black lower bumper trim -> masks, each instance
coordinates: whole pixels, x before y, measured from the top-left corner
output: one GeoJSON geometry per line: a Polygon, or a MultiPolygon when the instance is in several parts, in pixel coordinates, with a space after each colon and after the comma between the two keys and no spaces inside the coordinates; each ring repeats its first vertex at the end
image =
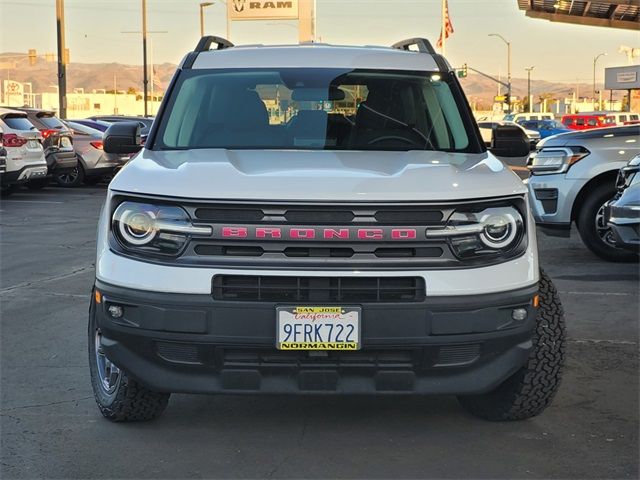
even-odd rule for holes
{"type": "Polygon", "coordinates": [[[537,291],[537,285],[509,292],[457,297],[427,297],[423,302],[382,304],[362,303],[362,349],[355,351],[283,351],[275,348],[276,322],[276,303],[218,301],[210,295],[167,294],[125,289],[104,284],[98,281],[95,286],[102,293],[102,302],[91,310],[102,333],[103,348],[113,362],[142,383],[157,391],[195,393],[334,393],[357,394],[400,393],[425,394],[466,394],[490,391],[527,362],[536,313],[530,302],[537,291]],[[112,318],[108,313],[108,307],[118,304],[124,310],[121,318],[112,318]],[[519,321],[512,320],[513,308],[526,308],[526,319],[519,321]]]}

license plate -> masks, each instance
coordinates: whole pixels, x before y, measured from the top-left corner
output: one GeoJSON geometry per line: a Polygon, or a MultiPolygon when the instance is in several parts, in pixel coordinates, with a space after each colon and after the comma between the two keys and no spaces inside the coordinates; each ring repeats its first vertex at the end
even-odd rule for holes
{"type": "Polygon", "coordinates": [[[320,306],[296,306],[294,307],[277,307],[277,348],[283,350],[357,350],[361,348],[360,329],[361,307],[320,306]]]}

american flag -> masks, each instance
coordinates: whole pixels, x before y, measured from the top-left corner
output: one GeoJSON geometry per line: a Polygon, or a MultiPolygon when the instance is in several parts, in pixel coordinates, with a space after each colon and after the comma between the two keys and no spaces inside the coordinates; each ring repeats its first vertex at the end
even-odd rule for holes
{"type": "MultiPolygon", "coordinates": [[[[450,19],[448,7],[448,1],[446,0],[444,2],[444,40],[448,39],[454,32],[454,30],[450,19]]],[[[437,42],[437,47],[442,49],[443,41],[443,33],[441,28],[440,36],[437,42]]]]}

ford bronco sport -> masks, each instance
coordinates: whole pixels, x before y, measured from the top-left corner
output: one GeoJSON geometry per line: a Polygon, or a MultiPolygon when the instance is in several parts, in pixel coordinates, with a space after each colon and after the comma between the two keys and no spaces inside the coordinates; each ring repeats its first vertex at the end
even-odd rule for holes
{"type": "Polygon", "coordinates": [[[148,420],[164,411],[171,393],[454,394],[470,412],[490,420],[524,419],[539,414],[549,405],[560,383],[565,340],[562,306],[550,279],[539,270],[535,232],[526,186],[493,155],[526,156],[530,146],[519,127],[496,126],[490,154],[486,149],[452,67],[424,39],[406,40],[389,48],[316,45],[237,47],[218,37],[204,37],[178,68],[144,147],[139,146],[139,124],[116,123],[105,132],[104,149],[114,153],[139,153],[111,182],[98,227],[96,274],[88,326],[91,380],[101,414],[113,421],[148,420]]]}

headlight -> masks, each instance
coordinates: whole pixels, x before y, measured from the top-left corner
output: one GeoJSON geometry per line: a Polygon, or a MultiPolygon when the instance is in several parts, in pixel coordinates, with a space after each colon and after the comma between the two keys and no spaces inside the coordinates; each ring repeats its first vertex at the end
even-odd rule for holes
{"type": "Polygon", "coordinates": [[[463,258],[474,257],[480,255],[497,255],[515,252],[518,246],[523,244],[522,240],[525,232],[523,217],[515,207],[493,207],[478,211],[466,211],[458,210],[453,213],[444,229],[427,230],[427,238],[448,238],[451,247],[456,256],[463,258]]]}
{"type": "Polygon", "coordinates": [[[210,227],[204,226],[194,226],[185,210],[179,207],[125,201],[118,206],[113,214],[112,221],[112,231],[120,246],[127,250],[168,255],[177,255],[185,245],[191,235],[211,235],[212,231],[210,227]]]}
{"type": "Polygon", "coordinates": [[[527,168],[534,174],[552,174],[563,173],[567,171],[569,167],[589,154],[590,152],[582,147],[555,148],[551,147],[531,154],[527,162],[527,168]]]}

